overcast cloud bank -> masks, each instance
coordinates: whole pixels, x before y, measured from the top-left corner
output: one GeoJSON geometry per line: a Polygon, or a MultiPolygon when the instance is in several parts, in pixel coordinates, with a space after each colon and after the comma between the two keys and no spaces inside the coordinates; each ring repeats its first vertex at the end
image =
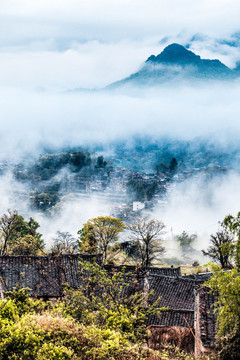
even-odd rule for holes
{"type": "MultiPolygon", "coordinates": [[[[182,0],[151,0],[147,2],[142,0],[88,1],[66,0],[0,0],[0,159],[17,162],[23,159],[38,157],[46,148],[79,147],[87,148],[96,142],[106,146],[117,140],[131,141],[132,136],[147,136],[159,139],[166,137],[181,139],[210,138],[213,144],[225,150],[238,149],[240,129],[239,119],[240,107],[239,100],[240,86],[239,81],[228,83],[170,87],[166,85],[144,90],[128,88],[121,92],[69,92],[77,88],[99,89],[113,82],[124,78],[137,71],[151,54],[157,55],[170,43],[177,42],[187,47],[203,58],[218,59],[233,69],[240,60],[240,32],[239,23],[240,3],[236,0],[182,0]]],[[[186,231],[198,231],[206,241],[210,232],[217,229],[218,224],[228,212],[235,213],[239,210],[239,174],[232,171],[228,176],[220,180],[214,179],[206,187],[206,182],[189,180],[178,186],[165,211],[155,209],[154,216],[163,219],[168,227],[177,232],[186,231]]],[[[107,213],[110,205],[92,198],[87,200],[66,201],[54,221],[38,213],[32,213],[40,221],[45,238],[49,241],[56,230],[71,231],[76,237],[76,232],[87,218],[107,213]]],[[[9,175],[0,178],[1,212],[9,208],[16,208],[27,216],[32,214],[24,200],[18,197],[25,189],[9,175]]],[[[238,168],[238,162],[233,165],[238,168]]]]}

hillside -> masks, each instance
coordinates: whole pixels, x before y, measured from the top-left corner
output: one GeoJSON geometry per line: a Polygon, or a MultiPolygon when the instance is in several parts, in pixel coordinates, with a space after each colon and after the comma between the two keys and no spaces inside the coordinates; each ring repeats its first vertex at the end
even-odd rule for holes
{"type": "Polygon", "coordinates": [[[143,66],[139,71],[120,81],[111,84],[108,88],[115,88],[127,85],[136,86],[155,86],[162,84],[181,81],[206,80],[233,80],[239,76],[239,71],[231,69],[218,60],[203,59],[198,55],[187,49],[181,45],[175,43],[168,46],[157,56],[151,55],[145,62],[143,66]]]}

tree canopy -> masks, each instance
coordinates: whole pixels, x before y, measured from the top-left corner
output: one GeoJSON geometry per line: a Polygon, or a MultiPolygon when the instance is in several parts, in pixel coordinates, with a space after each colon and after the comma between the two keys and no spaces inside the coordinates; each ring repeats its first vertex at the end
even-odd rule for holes
{"type": "Polygon", "coordinates": [[[41,252],[44,248],[45,244],[42,238],[42,234],[37,231],[40,225],[37,221],[30,217],[29,221],[25,221],[24,217],[18,214],[16,210],[12,211],[8,210],[9,211],[1,216],[0,221],[0,254],[3,255],[14,253],[14,255],[23,255],[23,249],[26,249],[28,255],[36,255],[37,250],[41,252]]]}
{"type": "Polygon", "coordinates": [[[184,231],[179,235],[178,235],[175,237],[176,239],[179,243],[183,253],[188,252],[192,250],[192,246],[191,246],[196,239],[197,239],[197,235],[196,234],[192,234],[190,235],[185,231],[184,231]]]}
{"type": "Polygon", "coordinates": [[[235,217],[231,215],[227,215],[224,219],[222,223],[222,225],[226,232],[230,232],[235,238],[234,257],[235,263],[239,271],[240,269],[240,213],[239,211],[236,217],[235,217]]]}
{"type": "Polygon", "coordinates": [[[140,255],[141,261],[141,267],[147,267],[153,264],[154,260],[156,260],[164,253],[164,248],[162,244],[162,240],[163,230],[166,227],[162,221],[154,220],[155,219],[150,220],[147,216],[143,218],[137,218],[134,223],[130,224],[128,227],[131,233],[129,237],[136,247],[140,255]]]}
{"type": "Polygon", "coordinates": [[[69,254],[67,255],[76,254],[78,251],[78,244],[77,239],[74,238],[69,232],[65,232],[57,231],[56,236],[53,240],[54,241],[51,251],[54,254],[59,254],[57,255],[64,254],[69,254]]]}
{"type": "Polygon", "coordinates": [[[220,264],[223,269],[232,268],[231,258],[232,258],[234,252],[234,248],[233,237],[229,234],[223,231],[221,231],[216,233],[216,235],[211,235],[210,241],[211,245],[209,246],[207,250],[202,250],[202,251],[204,255],[209,257],[215,261],[220,263],[220,264]]]}
{"type": "Polygon", "coordinates": [[[99,252],[99,251],[103,253],[103,258],[105,261],[107,257],[108,247],[114,244],[118,239],[120,234],[125,228],[123,222],[116,218],[108,216],[100,216],[89,220],[84,224],[82,229],[78,231],[79,236],[80,234],[79,241],[80,251],[87,253],[95,253],[99,252]]]}
{"type": "Polygon", "coordinates": [[[215,265],[212,267],[213,271],[213,275],[207,284],[217,296],[217,299],[214,305],[217,312],[217,321],[218,327],[217,338],[218,342],[217,344],[218,354],[217,358],[220,360],[235,360],[239,359],[240,347],[240,291],[239,293],[240,285],[240,277],[237,268],[227,272],[215,265]]]}

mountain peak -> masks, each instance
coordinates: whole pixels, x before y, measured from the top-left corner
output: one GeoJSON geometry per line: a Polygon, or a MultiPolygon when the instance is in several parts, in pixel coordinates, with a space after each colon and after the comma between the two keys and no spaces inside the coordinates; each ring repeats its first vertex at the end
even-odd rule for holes
{"type": "Polygon", "coordinates": [[[131,75],[127,78],[113,84],[113,86],[120,85],[129,84],[137,86],[154,86],[165,83],[174,83],[182,81],[186,81],[193,82],[201,80],[231,80],[240,76],[240,67],[233,71],[218,60],[204,59],[187,49],[183,46],[176,43],[168,45],[158,56],[151,55],[147,60],[142,68],[137,72],[131,75]]]}
{"type": "Polygon", "coordinates": [[[158,56],[151,55],[147,60],[147,62],[153,62],[169,64],[175,63],[182,64],[196,63],[200,61],[201,60],[200,56],[196,55],[192,51],[188,50],[184,47],[183,46],[176,43],[175,43],[168,45],[158,56]]]}

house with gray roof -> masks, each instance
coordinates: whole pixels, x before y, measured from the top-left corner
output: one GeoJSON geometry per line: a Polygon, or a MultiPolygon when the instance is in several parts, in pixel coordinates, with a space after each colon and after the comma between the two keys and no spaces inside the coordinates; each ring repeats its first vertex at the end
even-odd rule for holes
{"type": "MultiPolygon", "coordinates": [[[[160,316],[152,315],[148,318],[146,325],[154,330],[155,334],[172,331],[172,328],[183,337],[184,329],[188,332],[187,338],[189,339],[189,333],[195,332],[196,336],[195,347],[195,353],[204,352],[208,352],[214,349],[216,326],[216,315],[213,311],[214,297],[206,288],[202,288],[204,281],[198,278],[183,277],[180,272],[180,268],[166,267],[150,267],[145,269],[135,266],[117,266],[103,265],[102,260],[102,255],[86,255],[81,254],[77,255],[39,256],[0,256],[0,283],[3,290],[12,290],[17,285],[30,288],[31,296],[45,299],[58,298],[62,298],[64,294],[64,284],[68,284],[72,289],[78,289],[81,284],[81,261],[85,261],[96,262],[104,268],[110,276],[117,271],[125,270],[127,282],[131,285],[123,289],[123,295],[133,291],[154,292],[149,296],[149,301],[153,303],[157,302],[157,307],[161,308],[163,307],[167,309],[161,312],[160,316]],[[133,277],[138,279],[138,283],[137,287],[133,288],[133,277]]],[[[161,336],[157,338],[161,340],[161,336]]]]}

